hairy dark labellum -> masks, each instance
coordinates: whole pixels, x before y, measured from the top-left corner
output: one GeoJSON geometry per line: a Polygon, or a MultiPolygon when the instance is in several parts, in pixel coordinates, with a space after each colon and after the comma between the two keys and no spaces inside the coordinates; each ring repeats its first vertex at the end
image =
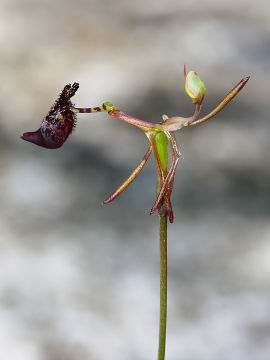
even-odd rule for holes
{"type": "Polygon", "coordinates": [[[28,132],[24,133],[21,137],[22,139],[33,143],[40,146],[50,149],[55,149],[61,147],[67,139],[76,125],[76,113],[72,109],[73,105],[70,99],[75,94],[79,87],[79,83],[74,83],[73,85],[69,84],[65,86],[55,104],[52,106],[47,115],[43,120],[41,126],[37,131],[33,132],[28,132]]]}

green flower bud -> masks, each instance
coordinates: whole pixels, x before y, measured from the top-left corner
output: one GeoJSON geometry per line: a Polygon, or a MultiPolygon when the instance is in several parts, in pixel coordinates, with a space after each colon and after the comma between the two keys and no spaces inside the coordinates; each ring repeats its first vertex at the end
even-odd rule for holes
{"type": "Polygon", "coordinates": [[[186,78],[185,89],[188,95],[193,99],[193,103],[201,103],[203,99],[206,92],[206,88],[204,83],[200,79],[195,71],[190,71],[186,76],[186,78]]]}

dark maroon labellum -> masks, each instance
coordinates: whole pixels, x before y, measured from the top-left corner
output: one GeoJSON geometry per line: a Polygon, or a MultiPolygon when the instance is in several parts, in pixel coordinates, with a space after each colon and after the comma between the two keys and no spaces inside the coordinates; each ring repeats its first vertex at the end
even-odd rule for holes
{"type": "Polygon", "coordinates": [[[55,149],[61,147],[73,130],[76,125],[76,115],[72,109],[73,105],[70,99],[75,94],[79,87],[79,83],[74,83],[73,85],[69,84],[65,86],[60,95],[58,99],[52,107],[47,115],[43,120],[41,126],[37,131],[24,133],[21,137],[22,139],[33,143],[40,146],[51,149],[55,149]]]}

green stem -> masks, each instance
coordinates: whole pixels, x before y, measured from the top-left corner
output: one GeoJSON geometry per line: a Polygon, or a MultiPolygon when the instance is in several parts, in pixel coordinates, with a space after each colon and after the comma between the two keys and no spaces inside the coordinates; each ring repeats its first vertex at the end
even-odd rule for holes
{"type": "Polygon", "coordinates": [[[160,314],[159,337],[159,341],[158,360],[165,360],[166,331],[167,313],[167,214],[165,215],[159,215],[159,226],[160,248],[160,314]]]}

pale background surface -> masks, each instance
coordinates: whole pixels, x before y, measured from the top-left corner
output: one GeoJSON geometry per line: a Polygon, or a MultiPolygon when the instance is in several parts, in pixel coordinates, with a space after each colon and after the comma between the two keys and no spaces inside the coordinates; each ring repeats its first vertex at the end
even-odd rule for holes
{"type": "Polygon", "coordinates": [[[184,158],[179,164],[173,197],[175,223],[169,227],[169,301],[167,360],[268,360],[270,352],[270,144],[269,139],[270,1],[190,1],[140,0],[134,1],[2,0],[0,6],[0,73],[1,77],[0,144],[0,360],[147,360],[156,358],[158,326],[159,288],[159,266],[157,232],[157,216],[147,216],[154,199],[155,168],[152,160],[137,180],[120,198],[110,205],[102,207],[101,202],[129,173],[141,158],[147,146],[147,139],[139,130],[102,114],[80,116],[77,129],[65,146],[56,151],[40,148],[19,139],[21,132],[36,130],[57,95],[66,83],[76,81],[80,82],[80,89],[74,100],[77,106],[95,106],[108,99],[128,113],[149,121],[161,121],[161,114],[188,116],[194,109],[184,91],[183,64],[197,71],[208,87],[202,113],[210,109],[244,76],[252,75],[248,85],[224,111],[207,123],[177,134],[184,158]]]}

